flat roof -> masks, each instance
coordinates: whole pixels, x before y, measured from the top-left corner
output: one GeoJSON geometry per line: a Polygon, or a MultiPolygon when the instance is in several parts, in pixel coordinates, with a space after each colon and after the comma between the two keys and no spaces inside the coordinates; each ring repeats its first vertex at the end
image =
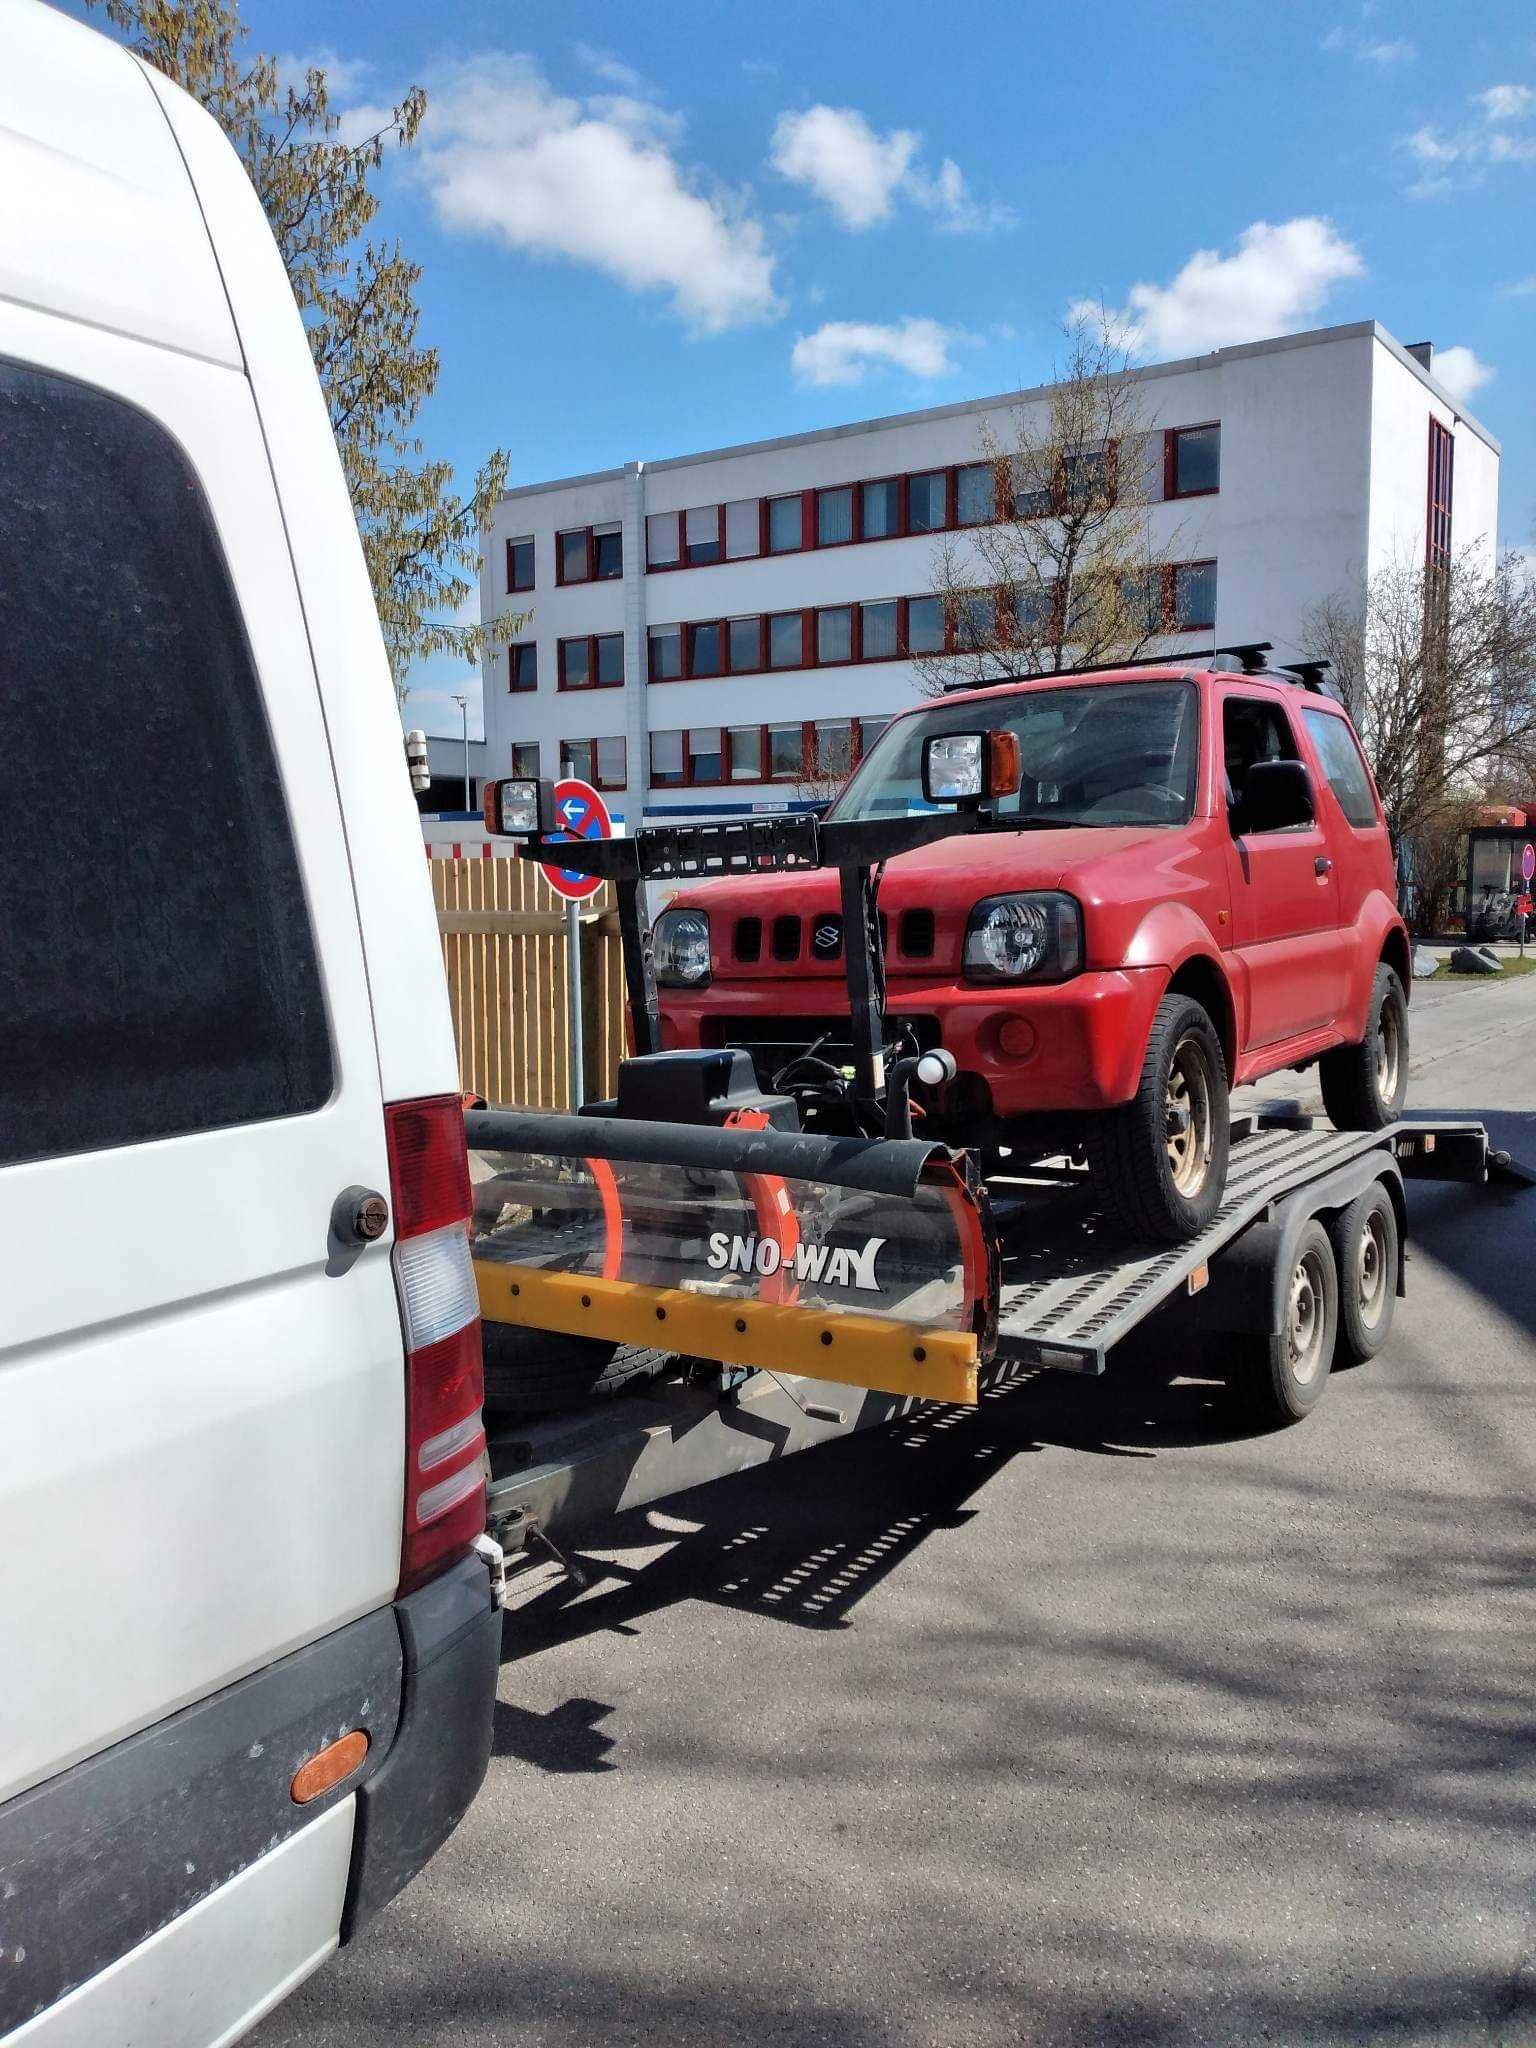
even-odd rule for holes
{"type": "MultiPolygon", "coordinates": [[[[1057,386],[1047,384],[788,435],[774,437],[512,487],[501,494],[503,502],[552,490],[617,480],[632,470],[663,471],[716,461],[829,442],[906,426],[962,417],[1000,407],[1013,406],[1045,399],[1057,386]]],[[[1205,370],[1223,363],[1369,336],[1379,342],[1496,454],[1501,453],[1500,444],[1389,331],[1374,321],[1362,321],[1223,348],[1200,355],[1137,368],[1125,373],[1137,383],[1205,370]]]]}

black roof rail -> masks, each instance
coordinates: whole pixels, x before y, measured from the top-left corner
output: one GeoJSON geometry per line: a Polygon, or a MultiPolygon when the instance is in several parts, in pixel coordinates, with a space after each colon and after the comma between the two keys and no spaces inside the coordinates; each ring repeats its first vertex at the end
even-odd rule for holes
{"type": "Polygon", "coordinates": [[[1208,648],[1174,654],[1149,655],[1070,666],[1054,671],[1042,671],[1031,674],[1000,675],[985,682],[961,681],[944,684],[943,694],[953,694],[1001,686],[1014,682],[1036,682],[1074,676],[1112,673],[1135,667],[1202,668],[1213,666],[1209,658],[1214,650],[1208,648]]]}
{"type": "Polygon", "coordinates": [[[1261,674],[1266,672],[1267,665],[1262,658],[1273,651],[1273,642],[1238,643],[1215,650],[1211,666],[1214,671],[1261,674]]]}

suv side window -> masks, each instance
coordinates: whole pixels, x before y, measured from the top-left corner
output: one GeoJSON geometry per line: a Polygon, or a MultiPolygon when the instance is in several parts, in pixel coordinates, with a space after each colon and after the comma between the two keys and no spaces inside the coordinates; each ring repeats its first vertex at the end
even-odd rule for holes
{"type": "Polygon", "coordinates": [[[0,691],[8,785],[0,811],[0,1164],[115,1146],[315,1110],[332,1092],[332,1051],[312,934],[260,687],[217,536],[195,475],[171,435],[133,405],[75,380],[0,360],[0,691]]]}
{"type": "Polygon", "coordinates": [[[1341,716],[1310,708],[1303,711],[1303,719],[1325,775],[1346,819],[1354,826],[1368,828],[1379,824],[1371,781],[1353,731],[1341,716]]]}
{"type": "Polygon", "coordinates": [[[1285,711],[1267,699],[1228,696],[1223,707],[1223,746],[1229,808],[1241,805],[1248,769],[1257,762],[1300,759],[1285,711]]]}

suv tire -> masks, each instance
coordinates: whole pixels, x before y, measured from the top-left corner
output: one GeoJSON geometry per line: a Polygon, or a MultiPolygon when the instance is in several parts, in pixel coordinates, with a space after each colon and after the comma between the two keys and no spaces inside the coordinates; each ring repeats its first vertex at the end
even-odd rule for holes
{"type": "Polygon", "coordinates": [[[554,1414],[615,1393],[654,1377],[665,1363],[664,1354],[632,1346],[485,1321],[482,1326],[486,1413],[507,1419],[528,1418],[554,1414]]]}
{"type": "Polygon", "coordinates": [[[1377,968],[1365,1037],[1359,1043],[1343,1046],[1324,1054],[1319,1063],[1319,1077],[1325,1109],[1333,1125],[1340,1130],[1376,1131],[1394,1122],[1401,1113],[1407,1089],[1409,1049],[1407,1002],[1401,981],[1392,967],[1383,962],[1377,968]]]}
{"type": "Polygon", "coordinates": [[[1095,1192],[1104,1215],[1128,1236],[1180,1244],[1199,1234],[1213,1220],[1224,1193],[1230,1140],[1228,1082],[1219,1035],[1206,1009],[1191,997],[1170,993],[1160,1000],[1151,1030],[1137,1094],[1130,1102],[1091,1119],[1084,1142],[1095,1192]]]}

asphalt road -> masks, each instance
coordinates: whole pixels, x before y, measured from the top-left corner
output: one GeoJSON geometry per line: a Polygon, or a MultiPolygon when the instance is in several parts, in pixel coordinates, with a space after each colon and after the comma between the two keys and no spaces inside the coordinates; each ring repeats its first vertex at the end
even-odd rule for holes
{"type": "MultiPolygon", "coordinates": [[[[603,1583],[577,1602],[552,1576],[509,1622],[488,1785],[455,1838],[400,1901],[257,2032],[260,2048],[424,2044],[825,2044],[834,2048],[984,2048],[1019,2043],[1536,2043],[1536,1195],[1413,1188],[1409,1293],[1387,1355],[1337,1379],[1304,1425],[1258,1438],[1236,1433],[1216,1385],[1167,1377],[1180,1360],[1156,1355],[1099,1383],[1043,1379],[967,1413],[808,1454],[776,1472],[705,1489],[631,1528],[603,1583]]],[[[1485,1115],[1499,1142],[1536,1161],[1536,976],[1518,985],[1424,990],[1414,1004],[1413,1108],[1485,1115]]]]}

